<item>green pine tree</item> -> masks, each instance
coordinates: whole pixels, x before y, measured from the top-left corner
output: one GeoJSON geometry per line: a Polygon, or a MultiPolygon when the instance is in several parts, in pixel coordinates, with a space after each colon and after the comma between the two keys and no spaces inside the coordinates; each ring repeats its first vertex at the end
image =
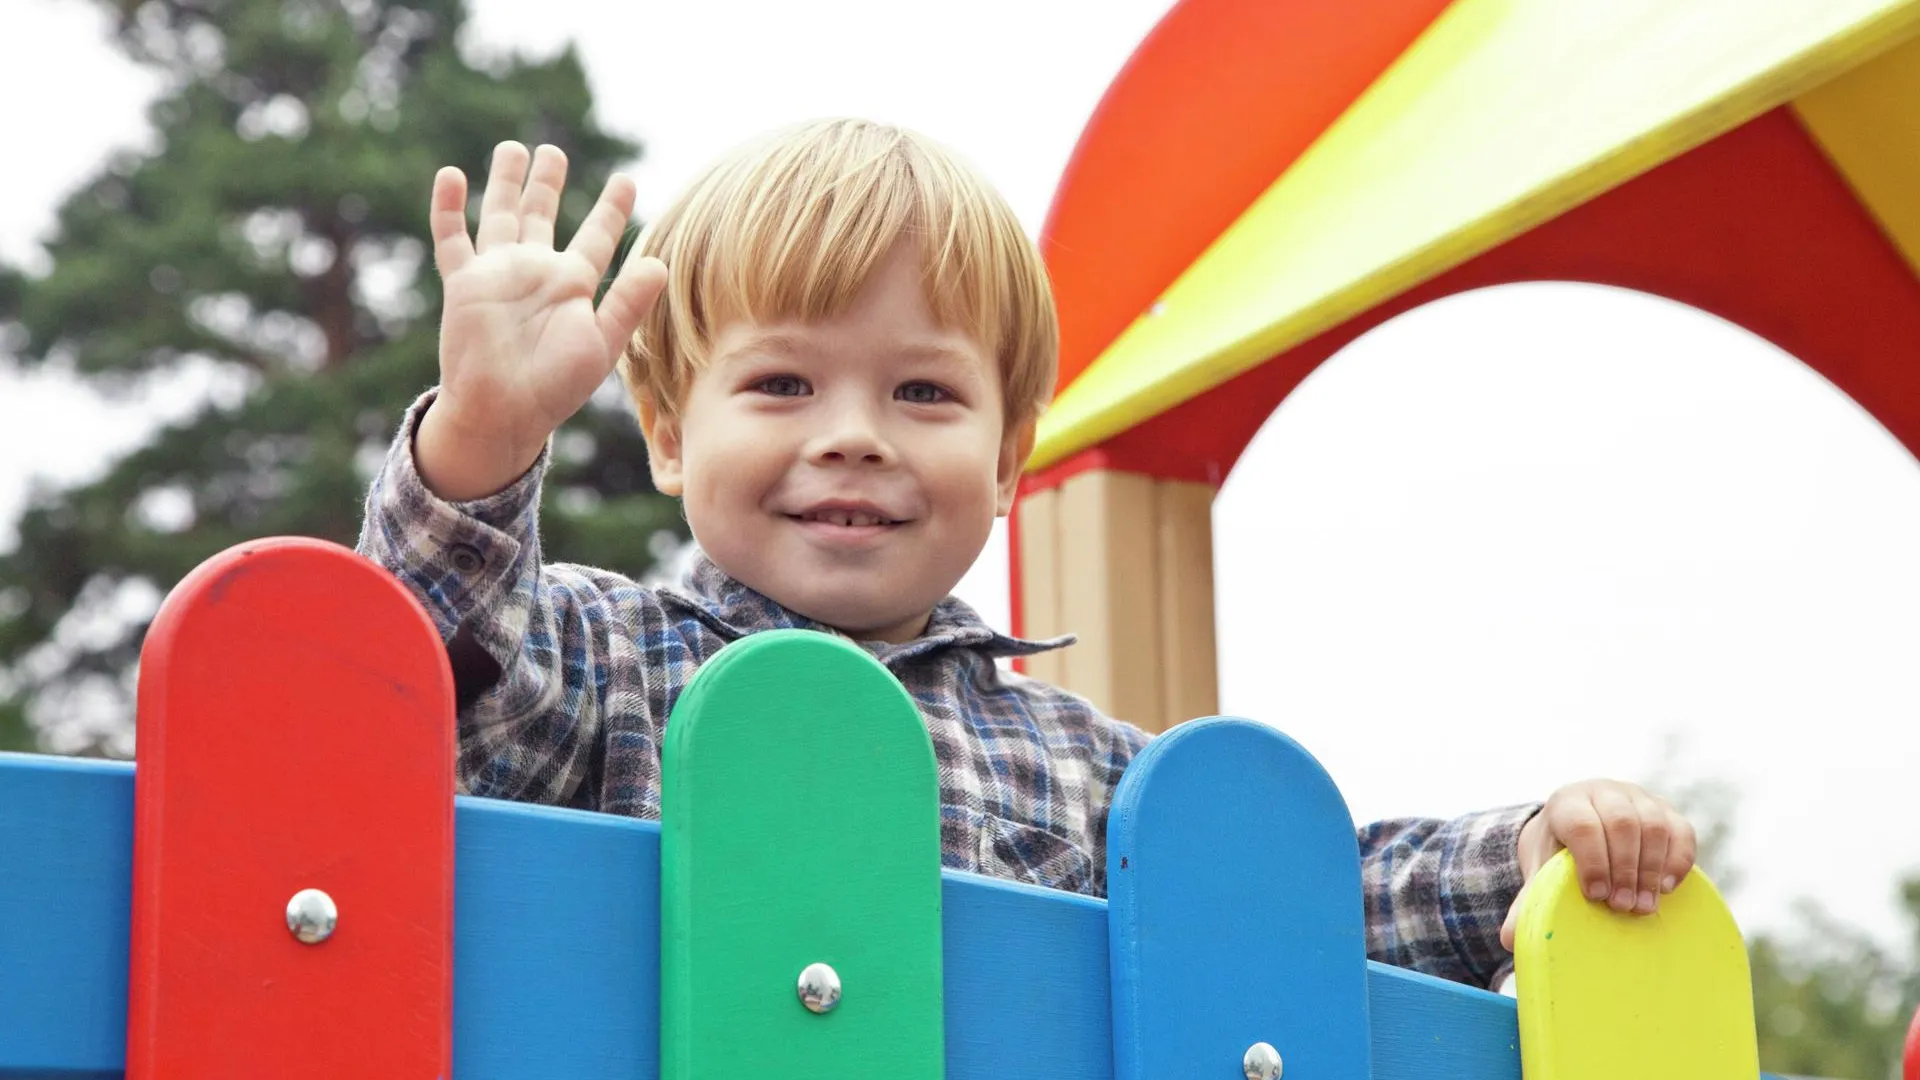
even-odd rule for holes
{"type": "MultiPolygon", "coordinates": [[[[117,44],[135,61],[164,71],[170,88],[151,108],[154,150],[119,155],[60,206],[44,275],[0,266],[0,352],[17,365],[52,365],[113,394],[143,395],[159,381],[193,376],[216,390],[198,413],[161,431],[89,484],[35,493],[17,525],[17,546],[0,556],[0,745],[19,742],[27,720],[50,748],[121,753],[131,744],[133,672],[143,634],[159,596],[196,563],[245,539],[290,533],[353,542],[367,482],[407,403],[435,380],[438,287],[427,242],[427,197],[434,170],[449,163],[467,170],[477,199],[492,145],[504,138],[559,144],[572,161],[560,239],[577,225],[612,169],[637,157],[638,145],[600,129],[583,69],[571,49],[548,61],[466,59],[456,45],[467,17],[463,0],[96,0],[117,15],[117,44]]],[[[560,433],[544,509],[543,538],[552,556],[645,573],[665,543],[685,533],[676,505],[651,489],[642,441],[614,386],[560,433]]]]}

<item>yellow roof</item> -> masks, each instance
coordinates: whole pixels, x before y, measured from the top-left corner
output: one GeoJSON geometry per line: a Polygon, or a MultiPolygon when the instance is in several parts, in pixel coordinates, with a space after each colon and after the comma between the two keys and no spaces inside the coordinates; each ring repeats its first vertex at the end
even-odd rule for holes
{"type": "MultiPolygon", "coordinates": [[[[1310,149],[1060,396],[1044,421],[1031,467],[1039,468],[1107,439],[1776,106],[1791,101],[1920,33],[1920,0],[1610,0],[1576,3],[1524,0],[1457,0],[1310,149]]],[[[1913,252],[1920,252],[1920,188],[1901,183],[1920,172],[1920,108],[1893,119],[1848,126],[1845,95],[1833,95],[1815,132],[1825,147],[1851,147],[1858,170],[1842,167],[1872,209],[1909,218],[1913,252]],[[1881,153],[1891,122],[1904,128],[1900,154],[1881,153]],[[1875,177],[1886,198],[1868,198],[1875,177]]],[[[1906,100],[1920,103],[1920,76],[1895,74],[1912,93],[1906,100]]]]}

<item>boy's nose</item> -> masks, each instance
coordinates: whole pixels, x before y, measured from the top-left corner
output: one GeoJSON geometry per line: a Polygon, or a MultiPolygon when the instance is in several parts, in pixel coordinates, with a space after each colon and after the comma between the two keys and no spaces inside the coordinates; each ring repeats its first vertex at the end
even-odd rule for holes
{"type": "Polygon", "coordinates": [[[814,442],[809,455],[816,463],[825,464],[858,463],[872,465],[890,464],[894,456],[892,449],[870,421],[859,417],[838,418],[830,431],[823,432],[814,442]]]}

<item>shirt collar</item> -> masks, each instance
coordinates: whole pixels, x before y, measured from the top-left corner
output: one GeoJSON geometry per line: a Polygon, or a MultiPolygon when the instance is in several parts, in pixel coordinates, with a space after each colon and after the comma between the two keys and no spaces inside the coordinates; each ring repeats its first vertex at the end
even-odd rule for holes
{"type": "Polygon", "coordinates": [[[1019,638],[993,630],[968,603],[949,595],[934,608],[926,630],[916,639],[902,643],[864,641],[790,610],[732,577],[703,553],[696,555],[681,590],[662,590],[675,597],[724,636],[733,639],[772,629],[799,629],[827,633],[854,642],[889,668],[910,659],[950,648],[964,649],[994,659],[1035,655],[1070,645],[1076,640],[1071,634],[1042,640],[1019,638]]]}

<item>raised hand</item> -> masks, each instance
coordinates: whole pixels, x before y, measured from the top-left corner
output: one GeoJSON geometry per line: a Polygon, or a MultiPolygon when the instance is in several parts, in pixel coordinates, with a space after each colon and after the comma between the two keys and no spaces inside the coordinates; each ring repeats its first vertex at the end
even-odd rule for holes
{"type": "Polygon", "coordinates": [[[476,232],[468,237],[466,177],[457,168],[443,168],[435,177],[430,218],[436,264],[445,282],[439,357],[442,386],[417,435],[414,454],[423,480],[441,497],[456,501],[484,497],[512,484],[536,459],[551,433],[582,407],[610,373],[636,326],[664,288],[667,271],[656,258],[629,258],[596,309],[593,299],[630,217],[635,196],[632,180],[615,173],[565,250],[555,250],[555,222],[568,165],[560,149],[545,144],[530,156],[522,144],[505,141],[495,149],[476,232]]]}

